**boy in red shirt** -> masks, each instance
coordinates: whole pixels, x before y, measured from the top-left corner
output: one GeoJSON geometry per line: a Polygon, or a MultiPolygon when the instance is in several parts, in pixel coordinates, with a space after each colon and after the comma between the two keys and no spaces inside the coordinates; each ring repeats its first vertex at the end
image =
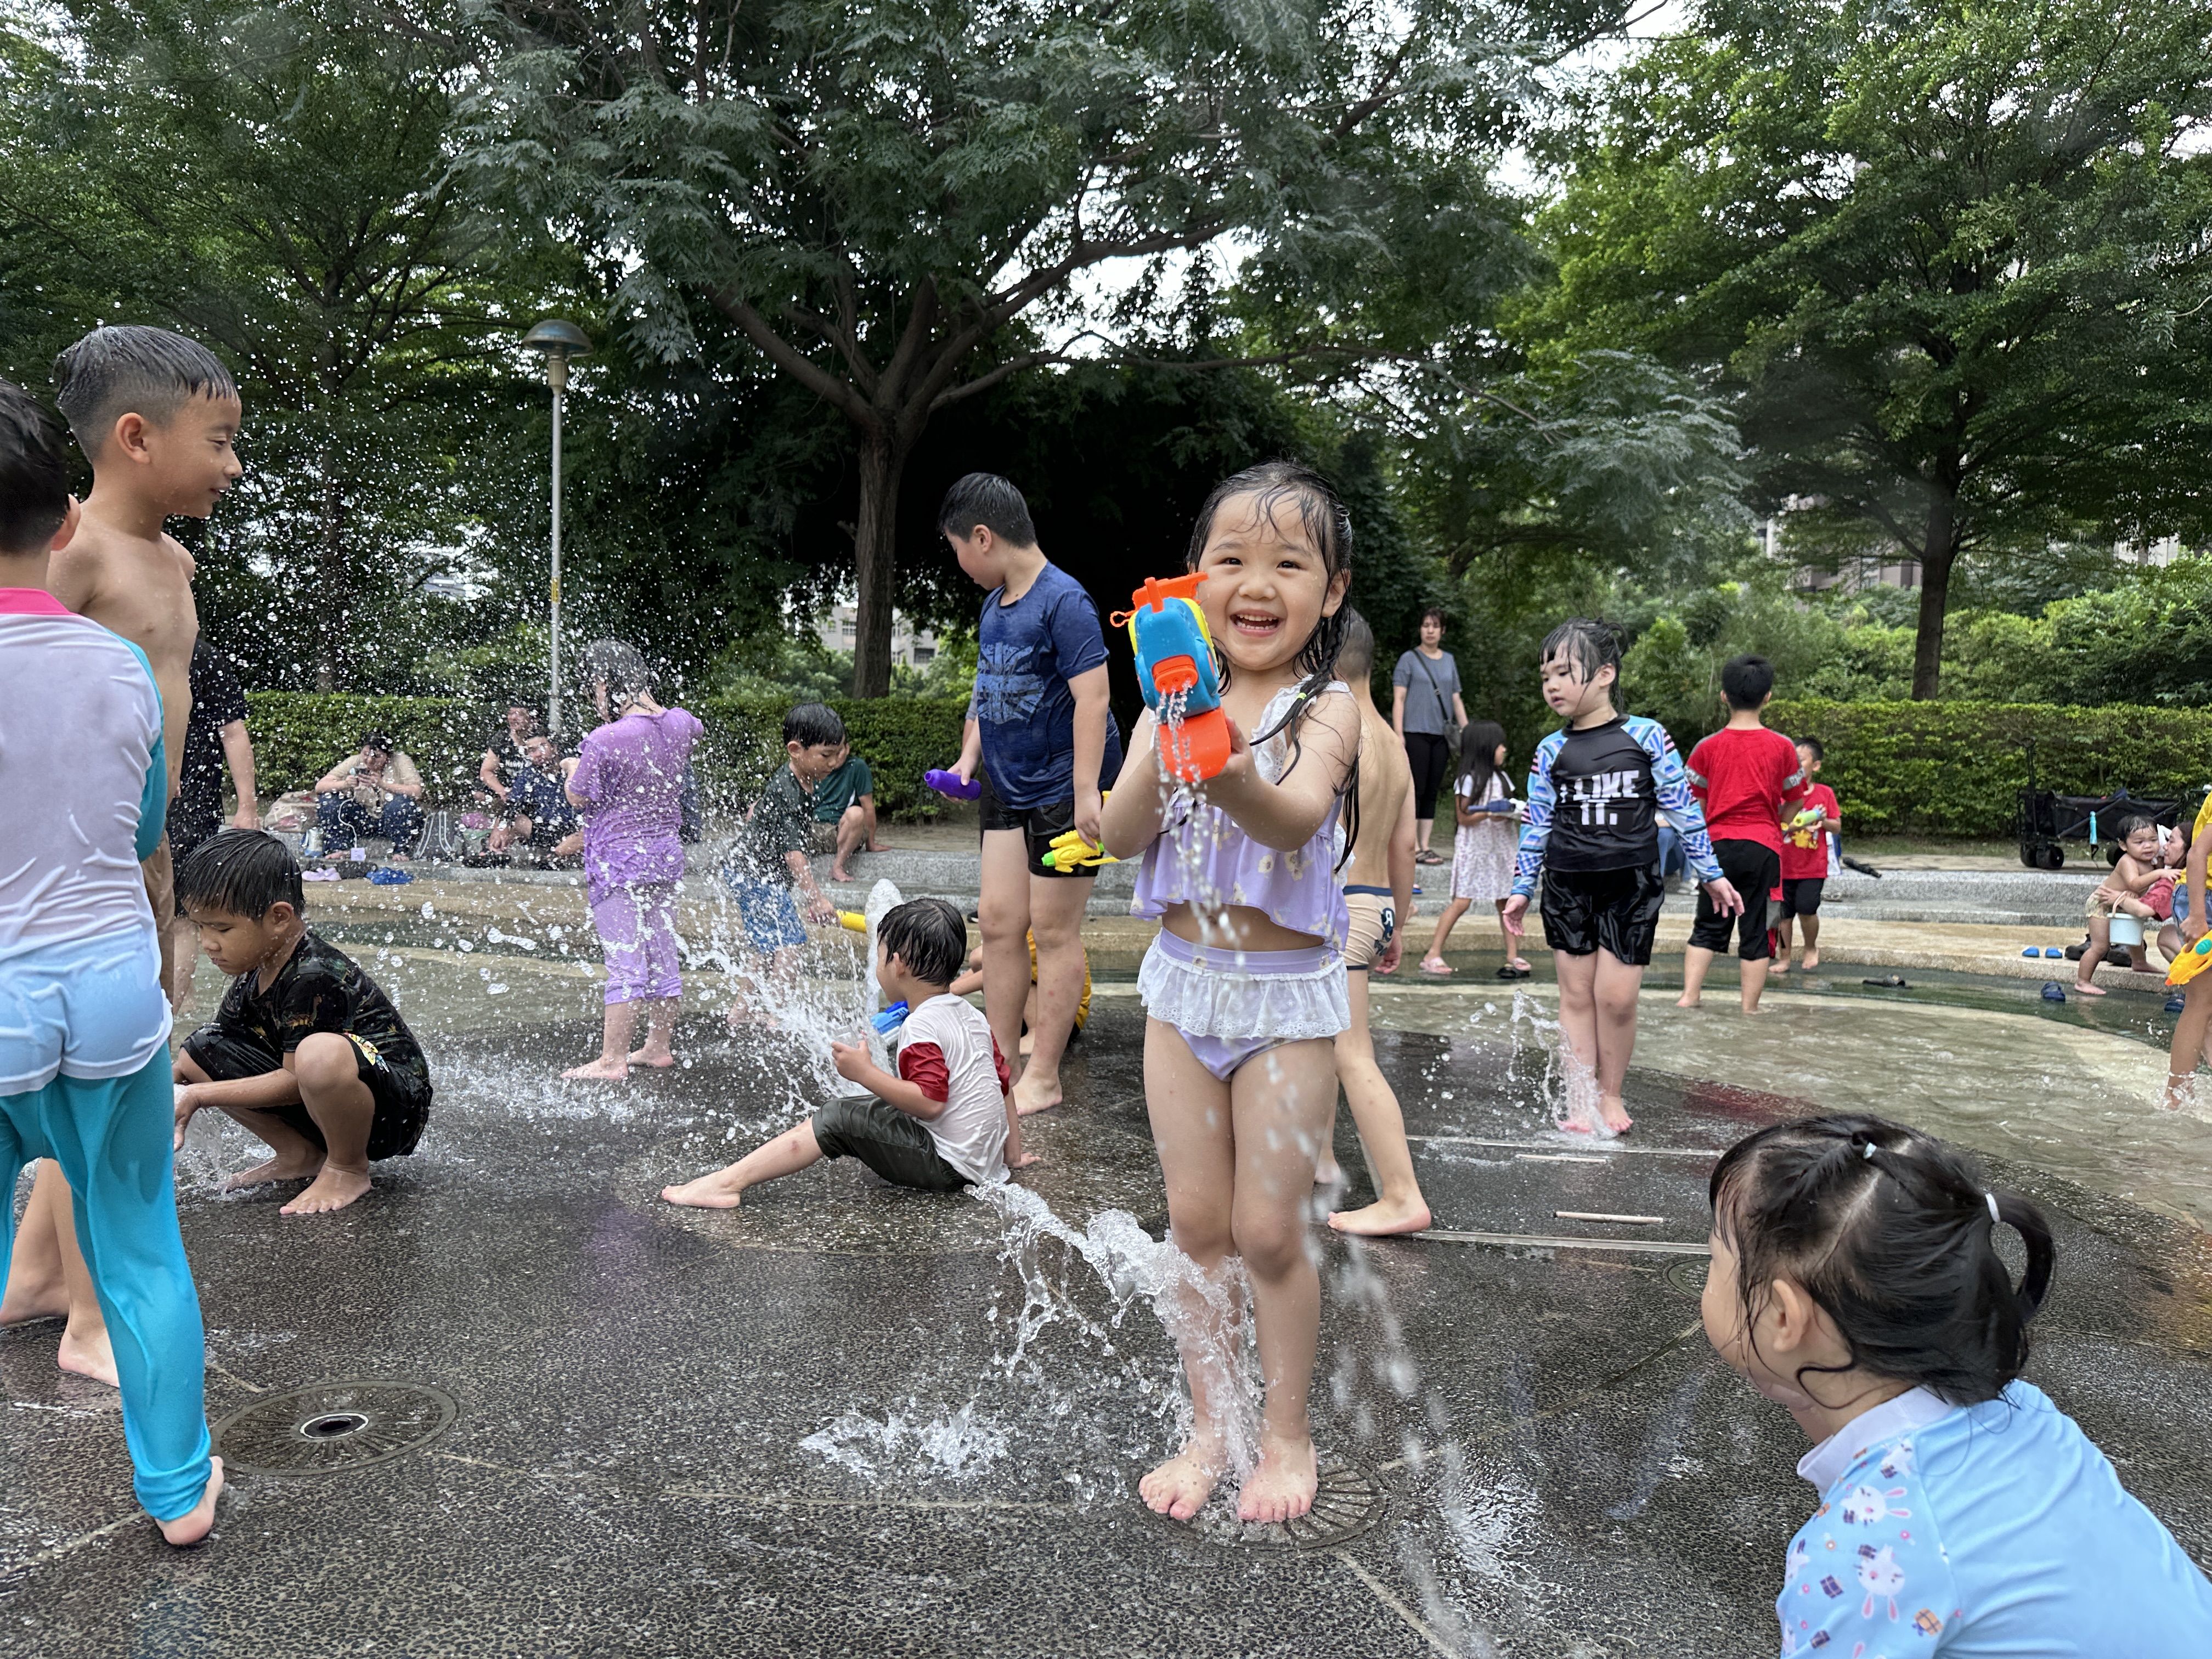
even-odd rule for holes
{"type": "Polygon", "coordinates": [[[1785,811],[1781,864],[1783,900],[1777,929],[1776,957],[1771,973],[1790,972],[1793,919],[1802,919],[1804,948],[1801,968],[1808,973],[1820,967],[1818,911],[1829,866],[1831,835],[1839,830],[1842,817],[1837,797],[1830,787],[1815,781],[1824,761],[1824,748],[1817,738],[1800,738],[1795,746],[1808,785],[1807,793],[1794,811],[1785,811]],[[1795,822],[1808,813],[1818,815],[1807,823],[1795,822]]]}
{"type": "MultiPolygon", "coordinates": [[[[1765,659],[1748,654],[1733,659],[1722,670],[1722,687],[1729,714],[1726,726],[1699,742],[1690,756],[1686,775],[1704,806],[1715,854],[1729,882],[1744,899],[1739,919],[1742,1012],[1757,1014],[1772,952],[1771,911],[1781,897],[1782,810],[1803,799],[1807,785],[1796,750],[1787,738],[1764,726],[1762,710],[1772,694],[1773,671],[1765,659]]],[[[1676,1006],[1690,1010],[1699,1006],[1704,980],[1715,955],[1729,948],[1731,921],[1702,891],[1685,959],[1685,989],[1676,1006]]]]}

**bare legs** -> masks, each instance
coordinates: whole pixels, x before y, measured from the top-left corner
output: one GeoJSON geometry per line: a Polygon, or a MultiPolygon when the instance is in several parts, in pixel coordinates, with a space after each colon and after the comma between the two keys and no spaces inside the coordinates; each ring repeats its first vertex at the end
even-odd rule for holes
{"type": "Polygon", "coordinates": [[[2168,1110],[2184,1109],[2194,1104],[2197,1069],[2203,1060],[2212,1058],[2212,975],[2201,975],[2185,987],[2185,1008],[2178,1017],[2170,1051],[2169,1071],[2162,1106],[2168,1110]]]}
{"type": "Polygon", "coordinates": [[[742,1194],[748,1187],[796,1173],[821,1160],[822,1155],[810,1118],[726,1168],[688,1182],[664,1187],[660,1195],[666,1202],[689,1207],[732,1209],[738,1207],[742,1194]]]}
{"type": "Polygon", "coordinates": [[[1818,944],[1820,921],[1816,914],[1799,917],[1786,914],[1780,918],[1777,927],[1774,957],[1770,971],[1777,975],[1791,972],[1792,922],[1802,921],[1804,951],[1802,962],[1798,965],[1803,971],[1812,972],[1820,967],[1818,944]]]}
{"type": "Polygon", "coordinates": [[[671,1038],[678,1002],[674,999],[659,999],[647,1001],[611,1003],[605,1007],[601,1055],[591,1062],[567,1070],[562,1075],[567,1080],[626,1080],[631,1064],[665,1067],[674,1065],[671,1038]],[[641,1006],[647,1011],[647,1034],[644,1045],[634,1053],[629,1048],[641,1006]]]}
{"type": "Polygon", "coordinates": [[[1021,1025],[1031,982],[1028,939],[1034,935],[1036,951],[1036,1012],[1031,1022],[1032,1049],[1012,1091],[1018,1111],[1024,1115],[1060,1104],[1064,1096],[1058,1071],[1080,1001],[1085,965],[1079,928],[1094,883],[1088,878],[1036,877],[1029,869],[1025,836],[1017,830],[986,831],[981,857],[981,901],[979,908],[986,1013],[1002,1055],[1015,1056],[1020,1051],[1021,1025]]]}
{"type": "MultiPolygon", "coordinates": [[[[356,1050],[347,1036],[322,1031],[305,1037],[284,1065],[296,1085],[291,1099],[302,1105],[325,1140],[321,1146],[267,1110],[221,1108],[271,1149],[270,1161],[227,1178],[227,1190],[276,1182],[313,1177],[307,1188],[281,1208],[286,1216],[328,1212],[348,1206],[371,1190],[367,1148],[374,1121],[374,1097],[360,1075],[356,1050]]],[[[179,1054],[175,1062],[178,1080],[202,1084],[210,1080],[189,1054],[179,1054]]]]}
{"type": "Polygon", "coordinates": [[[1334,1042],[1336,1073],[1350,1106],[1378,1196],[1376,1202],[1359,1210],[1330,1213],[1328,1225],[1342,1232],[1372,1236],[1410,1233],[1429,1227],[1431,1217],[1416,1179],[1397,1097],[1376,1063],[1369,1018],[1370,995],[1368,972],[1348,973],[1351,1026],[1334,1042]]]}
{"type": "Polygon", "coordinates": [[[2093,983],[2094,969],[2110,950],[2110,920],[2100,915],[2091,917],[2087,924],[2090,941],[2079,959],[2075,988],[2077,994],[2100,997],[2106,994],[2093,983]]]}
{"type": "Polygon", "coordinates": [[[75,1231],[72,1195],[59,1165],[49,1158],[38,1162],[33,1191],[15,1236],[4,1295],[0,1295],[0,1325],[58,1316],[67,1319],[56,1356],[59,1369],[116,1386],[118,1381],[111,1340],[75,1231]]]}
{"type": "Polygon", "coordinates": [[[1638,998],[1644,970],[1601,950],[1587,956],[1553,953],[1560,994],[1560,1024],[1566,1049],[1567,1111],[1564,1127],[1586,1133],[1598,1122],[1611,1133],[1620,1133],[1633,1127],[1624,1104],[1625,1079],[1634,1046],[1638,998]]]}
{"type": "MultiPolygon", "coordinates": [[[[1686,1009],[1697,1009],[1700,1005],[1703,985],[1717,952],[1694,944],[1685,948],[1684,989],[1675,1006],[1686,1009]]],[[[1757,1014],[1770,967],[1767,958],[1740,962],[1740,994],[1741,1011],[1747,1014],[1757,1014]]]]}
{"type": "Polygon", "coordinates": [[[1148,1107],[1167,1188],[1172,1239],[1198,1276],[1171,1293],[1170,1318],[1192,1393],[1194,1428],[1180,1454],[1145,1476],[1139,1489],[1149,1507],[1182,1520],[1198,1512],[1228,1467],[1237,1384],[1234,1371],[1238,1315],[1224,1279],[1228,1256],[1242,1256],[1249,1279],[1266,1392],[1258,1462],[1239,1495],[1240,1519],[1268,1522],[1292,1519],[1310,1509],[1317,1478],[1307,1405],[1317,1337],[1320,1284],[1307,1236],[1306,1206],[1317,1151],[1337,1086],[1331,1044],[1316,1039],[1290,1043],[1258,1056],[1223,1084],[1200,1065],[1173,1027],[1149,1019],[1145,1054],[1148,1107]]]}
{"type": "MultiPolygon", "coordinates": [[[[1470,901],[1455,896],[1450,899],[1439,916],[1429,947],[1419,964],[1422,971],[1434,975],[1445,975],[1451,971],[1443,957],[1443,952],[1452,931],[1470,907],[1470,901]]],[[[1510,939],[1507,955],[1511,956],[1510,939]]]]}
{"type": "Polygon", "coordinates": [[[842,883],[852,879],[848,872],[848,861],[854,853],[860,850],[877,851],[884,850],[876,843],[874,818],[872,808],[855,803],[847,807],[839,820],[830,879],[842,883]]]}

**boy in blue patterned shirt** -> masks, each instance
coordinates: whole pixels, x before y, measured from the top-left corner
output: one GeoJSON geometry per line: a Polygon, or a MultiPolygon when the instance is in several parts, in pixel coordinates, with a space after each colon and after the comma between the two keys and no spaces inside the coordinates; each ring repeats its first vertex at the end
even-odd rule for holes
{"type": "Polygon", "coordinates": [[[1609,624],[1575,618],[1553,630],[1543,647],[1542,685],[1546,702],[1568,725],[1540,743],[1532,766],[1515,884],[1502,915],[1507,929],[1518,937],[1540,872],[1544,878],[1541,912],[1560,987],[1560,1025],[1570,1058],[1565,1128],[1621,1133],[1633,1127],[1621,1097],[1635,1037],[1638,997],[1665,892],[1658,868],[1657,810],[1668,810],[1680,828],[1691,869],[1720,915],[1735,914],[1743,903],[1716,861],[1702,814],[1671,738],[1656,721],[1617,713],[1611,700],[1621,659],[1619,635],[1609,624]]]}

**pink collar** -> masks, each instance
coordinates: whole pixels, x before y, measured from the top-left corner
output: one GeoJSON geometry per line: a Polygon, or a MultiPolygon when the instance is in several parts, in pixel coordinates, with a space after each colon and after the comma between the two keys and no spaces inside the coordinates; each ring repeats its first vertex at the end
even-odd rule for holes
{"type": "Polygon", "coordinates": [[[75,615],[46,590],[40,588],[0,587],[0,615],[63,616],[75,615]]]}

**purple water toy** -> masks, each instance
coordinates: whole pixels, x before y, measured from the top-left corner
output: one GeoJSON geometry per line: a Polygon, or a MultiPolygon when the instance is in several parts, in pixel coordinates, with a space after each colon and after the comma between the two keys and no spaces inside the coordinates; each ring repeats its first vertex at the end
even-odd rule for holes
{"type": "Polygon", "coordinates": [[[950,799],[963,800],[973,800],[979,798],[981,787],[981,778],[963,781],[956,771],[945,769],[930,769],[925,773],[923,781],[926,786],[950,799]]]}

